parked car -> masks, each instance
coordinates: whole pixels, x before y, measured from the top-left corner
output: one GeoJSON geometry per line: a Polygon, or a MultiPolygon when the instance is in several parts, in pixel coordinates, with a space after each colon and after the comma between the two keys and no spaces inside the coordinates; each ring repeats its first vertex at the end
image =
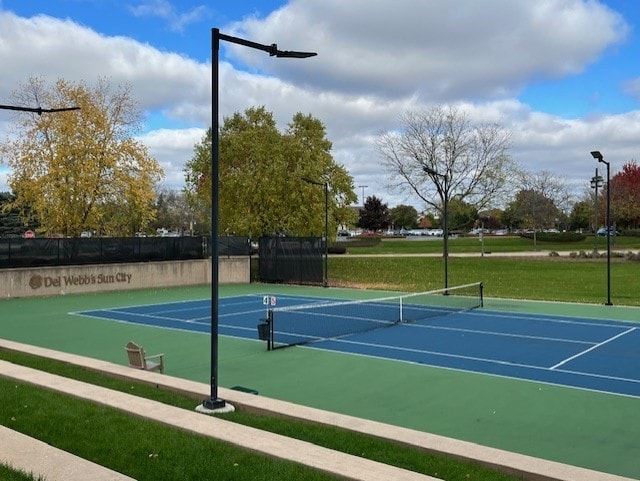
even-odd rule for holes
{"type": "MultiPolygon", "coordinates": [[[[607,229],[606,227],[602,227],[597,230],[597,235],[600,236],[606,236],[607,234],[607,229]]],[[[619,235],[619,232],[614,229],[615,228],[610,228],[610,230],[609,231],[611,236],[615,236],[619,235]]]]}

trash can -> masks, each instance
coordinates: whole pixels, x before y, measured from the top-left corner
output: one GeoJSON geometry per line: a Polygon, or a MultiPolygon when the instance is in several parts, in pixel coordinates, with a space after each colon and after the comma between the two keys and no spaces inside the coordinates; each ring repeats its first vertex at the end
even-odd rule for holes
{"type": "Polygon", "coordinates": [[[270,325],[269,323],[265,321],[257,325],[258,332],[258,336],[259,340],[268,341],[269,341],[270,337],[270,325]]]}

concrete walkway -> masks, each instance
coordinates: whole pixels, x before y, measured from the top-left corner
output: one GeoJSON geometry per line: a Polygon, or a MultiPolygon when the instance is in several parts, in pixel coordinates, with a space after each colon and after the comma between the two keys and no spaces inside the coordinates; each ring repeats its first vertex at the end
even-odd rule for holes
{"type": "Polygon", "coordinates": [[[131,481],[131,478],[88,461],[0,425],[0,462],[21,470],[36,477],[40,476],[48,481],[131,481]]]}
{"type": "MultiPolygon", "coordinates": [[[[435,481],[435,478],[324,448],[305,442],[270,433],[209,416],[50,374],[0,360],[0,376],[25,382],[95,402],[142,417],[231,443],[267,455],[299,463],[354,481],[435,481]]],[[[219,396],[240,408],[257,412],[269,412],[290,417],[339,427],[418,447],[426,451],[446,454],[456,458],[474,461],[529,480],[544,481],[633,481],[627,478],[548,461],[431,434],[292,404],[238,391],[219,388],[219,396]]],[[[59,451],[46,451],[39,441],[2,429],[0,433],[1,444],[0,461],[26,471],[45,476],[48,481],[91,479],[120,481],[128,478],[95,465],[87,468],[87,461],[59,451]],[[44,464],[35,461],[44,454],[44,464]],[[82,478],[71,476],[75,472],[83,474],[82,478]],[[94,469],[96,475],[88,475],[88,469],[94,469]]],[[[195,399],[205,399],[209,394],[209,386],[160,374],[136,370],[120,365],[0,339],[0,349],[29,353],[74,364],[117,377],[136,380],[187,394],[195,399]]]]}

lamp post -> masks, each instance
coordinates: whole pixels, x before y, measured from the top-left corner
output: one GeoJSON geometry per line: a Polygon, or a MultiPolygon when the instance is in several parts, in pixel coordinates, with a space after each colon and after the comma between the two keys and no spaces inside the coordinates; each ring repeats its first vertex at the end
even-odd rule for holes
{"type": "Polygon", "coordinates": [[[369,188],[368,187],[367,185],[360,185],[357,187],[362,189],[362,193],[361,200],[363,207],[365,203],[365,188],[369,188]]]}
{"type": "Polygon", "coordinates": [[[328,183],[315,181],[311,179],[303,177],[302,180],[308,183],[315,185],[324,187],[325,207],[325,226],[324,249],[324,258],[323,281],[323,287],[328,287],[328,183]]]}
{"type": "Polygon", "coordinates": [[[611,202],[610,167],[610,163],[604,160],[603,155],[598,151],[592,151],[591,154],[593,158],[597,159],[599,163],[604,163],[606,166],[606,177],[607,195],[606,218],[607,255],[607,301],[605,305],[612,305],[611,298],[611,211],[610,213],[611,202]]]}
{"type": "Polygon", "coordinates": [[[449,197],[448,186],[449,179],[447,173],[442,174],[426,166],[423,167],[424,172],[434,177],[440,177],[443,181],[443,187],[442,191],[443,203],[443,247],[444,269],[444,288],[448,289],[448,214],[448,195],[449,197]]]}
{"type": "Polygon", "coordinates": [[[603,179],[598,172],[598,167],[595,170],[595,176],[591,178],[590,184],[591,188],[595,189],[595,210],[594,233],[594,253],[597,253],[597,245],[598,239],[597,232],[599,224],[598,219],[599,219],[598,210],[598,189],[603,186],[603,179]]]}
{"type": "Polygon", "coordinates": [[[265,45],[220,33],[219,28],[212,28],[212,158],[211,181],[212,209],[211,254],[212,258],[211,279],[212,286],[211,305],[211,362],[210,397],[203,401],[202,406],[205,410],[215,410],[225,407],[225,401],[218,398],[218,304],[219,298],[218,294],[219,280],[218,252],[219,200],[219,54],[220,40],[267,52],[271,56],[282,58],[305,58],[318,55],[310,52],[282,51],[277,48],[277,44],[265,45]]]}

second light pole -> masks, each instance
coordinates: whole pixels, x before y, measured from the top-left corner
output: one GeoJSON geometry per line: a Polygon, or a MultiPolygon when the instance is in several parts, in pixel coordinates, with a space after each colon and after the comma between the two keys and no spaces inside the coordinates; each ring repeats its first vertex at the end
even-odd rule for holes
{"type": "Polygon", "coordinates": [[[606,184],[607,194],[606,217],[606,227],[607,249],[607,301],[605,305],[612,305],[611,298],[611,234],[612,236],[611,227],[611,214],[610,210],[611,202],[610,168],[610,163],[604,160],[603,155],[598,151],[592,151],[591,154],[600,163],[604,163],[606,166],[606,184]]]}
{"type": "Polygon", "coordinates": [[[211,197],[212,204],[211,213],[211,333],[211,363],[210,396],[201,402],[205,411],[213,411],[224,408],[226,404],[224,400],[218,397],[218,347],[219,325],[219,279],[218,250],[219,210],[219,74],[219,58],[220,42],[223,41],[263,51],[273,57],[282,58],[295,58],[300,59],[315,56],[314,52],[285,51],[278,49],[277,44],[266,45],[221,33],[218,28],[213,28],[211,32],[212,38],[212,110],[211,197]]]}
{"type": "Polygon", "coordinates": [[[449,193],[448,191],[449,187],[448,183],[449,179],[447,174],[442,174],[425,165],[422,171],[434,177],[440,177],[443,181],[442,191],[443,209],[443,247],[444,269],[444,288],[448,289],[448,236],[448,197],[449,193]]]}

